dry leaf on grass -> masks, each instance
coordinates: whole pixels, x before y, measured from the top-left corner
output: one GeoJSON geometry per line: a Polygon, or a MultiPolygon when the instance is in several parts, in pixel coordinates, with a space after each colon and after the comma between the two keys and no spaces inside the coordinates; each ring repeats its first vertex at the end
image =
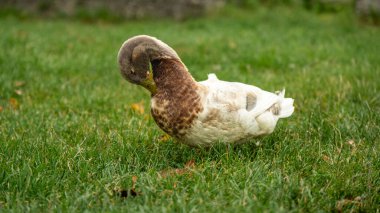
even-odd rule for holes
{"type": "Polygon", "coordinates": [[[15,87],[20,87],[25,85],[25,82],[23,81],[15,81],[14,84],[15,87]]]}
{"type": "Polygon", "coordinates": [[[192,159],[190,160],[185,164],[185,168],[193,168],[191,169],[195,168],[195,161],[196,160],[192,159]]]}
{"type": "Polygon", "coordinates": [[[158,140],[161,142],[167,142],[171,137],[167,134],[163,134],[165,135],[160,136],[158,140]]]}
{"type": "Polygon", "coordinates": [[[192,173],[192,169],[196,168],[195,167],[195,161],[192,159],[186,163],[184,168],[170,169],[164,170],[159,172],[159,176],[163,178],[170,177],[170,176],[183,175],[188,174],[186,175],[191,175],[192,173]]]}
{"type": "Polygon", "coordinates": [[[13,91],[16,93],[16,94],[21,96],[23,93],[23,91],[19,89],[13,91]]]}
{"type": "Polygon", "coordinates": [[[144,114],[145,110],[144,111],[144,106],[142,100],[141,102],[131,104],[131,109],[136,112],[140,114],[144,114]]]}
{"type": "Polygon", "coordinates": [[[350,140],[346,142],[351,146],[354,147],[356,146],[354,140],[350,140]]]}
{"type": "Polygon", "coordinates": [[[322,157],[324,161],[330,164],[330,159],[327,155],[323,155],[322,157]]]}
{"type": "Polygon", "coordinates": [[[336,208],[338,212],[342,212],[344,206],[349,205],[355,205],[359,206],[362,205],[362,197],[358,196],[353,199],[343,199],[337,202],[336,207],[336,208]]]}
{"type": "Polygon", "coordinates": [[[18,103],[17,99],[13,98],[10,98],[9,101],[9,103],[12,109],[18,109],[19,105],[19,101],[18,103]]]}
{"type": "Polygon", "coordinates": [[[3,110],[3,107],[1,105],[0,107],[0,112],[4,111],[3,110]]]}
{"type": "Polygon", "coordinates": [[[136,176],[132,176],[132,189],[135,189],[136,184],[138,177],[136,176]]]}

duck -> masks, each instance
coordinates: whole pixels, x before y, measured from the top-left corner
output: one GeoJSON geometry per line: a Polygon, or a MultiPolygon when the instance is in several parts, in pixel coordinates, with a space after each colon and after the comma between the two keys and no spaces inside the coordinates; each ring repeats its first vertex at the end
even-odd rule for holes
{"type": "Polygon", "coordinates": [[[255,86],[237,82],[220,81],[214,73],[209,74],[207,80],[197,82],[192,76],[174,49],[162,41],[154,37],[146,35],[139,35],[130,38],[123,43],[118,53],[118,63],[122,77],[131,83],[142,86],[150,92],[151,96],[150,104],[151,114],[158,127],[176,140],[187,145],[195,147],[210,147],[217,143],[238,144],[246,142],[273,132],[279,119],[291,116],[294,111],[294,99],[285,97],[285,89],[274,93],[265,91],[255,86]]]}

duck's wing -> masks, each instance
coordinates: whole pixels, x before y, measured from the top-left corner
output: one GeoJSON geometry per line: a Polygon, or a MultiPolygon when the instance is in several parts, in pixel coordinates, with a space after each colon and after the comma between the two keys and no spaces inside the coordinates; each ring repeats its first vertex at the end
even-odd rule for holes
{"type": "Polygon", "coordinates": [[[215,74],[209,74],[207,80],[199,82],[201,84],[205,86],[208,90],[205,105],[208,107],[215,107],[229,112],[233,111],[242,110],[250,112],[250,115],[255,117],[263,112],[267,110],[273,105],[277,103],[280,99],[284,97],[284,90],[280,94],[276,94],[269,92],[265,91],[257,87],[250,85],[240,83],[236,82],[230,82],[222,81],[217,78],[215,74]]]}
{"type": "Polygon", "coordinates": [[[278,119],[290,116],[294,112],[293,99],[289,98],[284,98],[285,91],[276,94],[265,91],[257,87],[240,83],[221,81],[217,78],[215,74],[210,74],[207,81],[198,82],[209,90],[208,91],[204,98],[204,111],[200,118],[201,119],[205,119],[212,113],[216,113],[216,111],[221,115],[219,118],[221,123],[233,121],[249,130],[246,131],[256,132],[260,129],[266,129],[265,132],[261,131],[260,134],[269,133],[273,131],[278,119]]]}

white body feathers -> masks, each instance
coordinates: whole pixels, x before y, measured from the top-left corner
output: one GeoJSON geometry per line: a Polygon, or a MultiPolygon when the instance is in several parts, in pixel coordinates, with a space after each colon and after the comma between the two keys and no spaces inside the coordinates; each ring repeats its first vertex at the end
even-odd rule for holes
{"type": "Polygon", "coordinates": [[[276,94],[264,91],[257,87],[240,83],[222,81],[218,80],[215,74],[210,74],[207,81],[199,82],[199,92],[203,106],[203,110],[196,119],[183,140],[184,143],[194,146],[209,146],[215,142],[240,143],[255,137],[272,133],[276,125],[279,118],[289,117],[294,111],[293,102],[293,98],[285,98],[285,89],[278,94],[276,94]]]}

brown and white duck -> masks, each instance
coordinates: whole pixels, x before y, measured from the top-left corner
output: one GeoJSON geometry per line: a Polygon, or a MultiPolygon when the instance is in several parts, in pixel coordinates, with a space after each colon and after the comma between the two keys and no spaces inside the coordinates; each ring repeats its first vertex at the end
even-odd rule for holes
{"type": "Polygon", "coordinates": [[[284,98],[285,90],[276,94],[265,91],[253,86],[235,82],[219,81],[215,74],[209,74],[207,80],[199,82],[195,81],[175,51],[166,44],[156,38],[144,35],[140,35],[131,38],[124,42],[118,53],[118,60],[122,76],[131,83],[143,86],[151,92],[151,113],[158,126],[165,132],[181,142],[191,146],[210,146],[215,142],[240,143],[259,136],[272,133],[279,119],[291,116],[294,110],[292,98],[284,98]]]}

